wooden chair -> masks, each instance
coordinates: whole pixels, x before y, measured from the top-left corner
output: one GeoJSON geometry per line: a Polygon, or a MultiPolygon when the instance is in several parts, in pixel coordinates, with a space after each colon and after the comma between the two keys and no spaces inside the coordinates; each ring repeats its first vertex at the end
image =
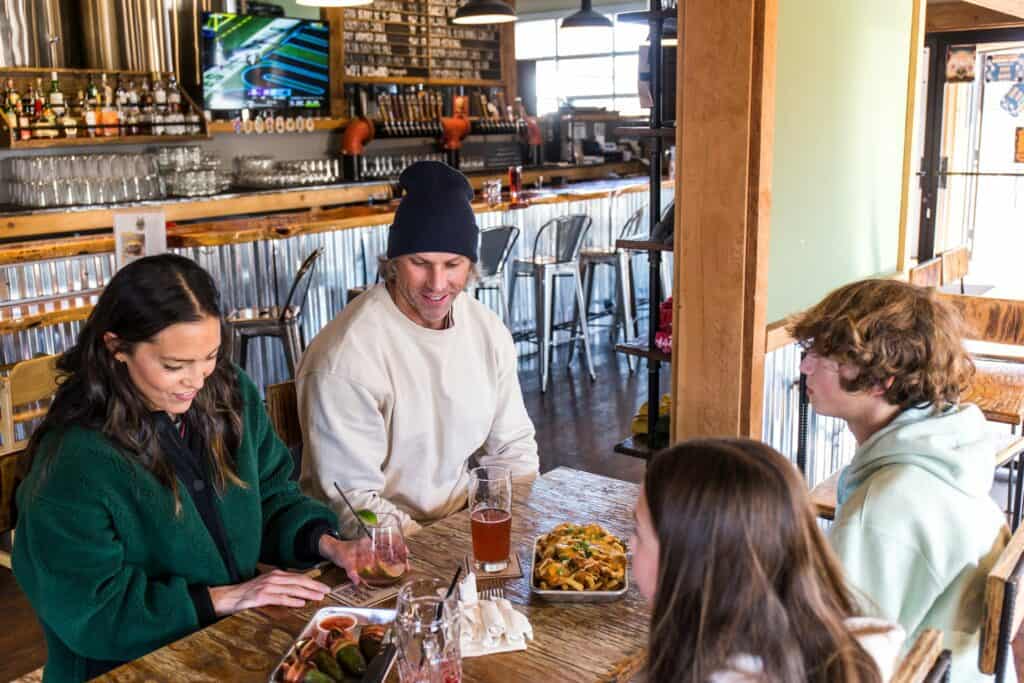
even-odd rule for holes
{"type": "Polygon", "coordinates": [[[934,629],[927,629],[922,632],[901,662],[889,683],[936,683],[949,680],[951,660],[951,651],[942,649],[942,632],[934,629]]]}
{"type": "Polygon", "coordinates": [[[908,273],[909,282],[914,285],[925,287],[939,287],[942,283],[942,261],[941,257],[936,257],[911,268],[908,273]]]}
{"type": "Polygon", "coordinates": [[[59,355],[51,355],[32,359],[15,364],[11,369],[7,377],[0,378],[0,437],[4,441],[0,445],[0,455],[22,450],[28,442],[28,432],[18,439],[16,427],[40,418],[46,414],[49,400],[57,389],[57,374],[56,363],[59,355]]]}
{"type": "MultiPolygon", "coordinates": [[[[16,525],[16,502],[15,495],[18,486],[28,474],[29,462],[24,451],[18,451],[0,456],[0,536],[10,534],[10,541],[13,546],[13,531],[16,525]]],[[[10,549],[0,549],[0,566],[11,568],[10,549]]]]}
{"type": "Polygon", "coordinates": [[[959,280],[960,290],[960,294],[965,294],[964,278],[968,272],[970,253],[968,247],[964,246],[960,246],[945,251],[940,254],[941,261],[942,281],[943,287],[959,280]]]}
{"type": "MultiPolygon", "coordinates": [[[[1013,434],[1024,424],[1024,363],[1014,361],[1013,356],[1002,355],[995,357],[975,357],[976,373],[970,385],[961,398],[964,402],[977,404],[989,421],[1009,425],[1013,434]]],[[[1024,301],[952,294],[939,294],[940,298],[948,302],[959,311],[965,322],[967,340],[1013,347],[1024,347],[1024,301]]],[[[1011,481],[1010,488],[1014,494],[1011,515],[1011,528],[1015,530],[1021,521],[1022,489],[1024,482],[1024,461],[1020,457],[1010,461],[1011,472],[1016,469],[1016,482],[1011,481]]]]}
{"type": "Polygon", "coordinates": [[[979,668],[982,673],[995,675],[995,683],[1003,683],[1008,665],[1013,655],[1011,647],[1012,640],[1019,631],[1024,615],[1022,604],[1024,593],[1021,589],[1021,581],[1024,574],[1024,563],[1021,558],[1024,553],[1024,530],[1018,529],[987,576],[980,636],[979,668]]]}
{"type": "Polygon", "coordinates": [[[280,439],[291,452],[295,461],[295,468],[294,475],[297,476],[301,463],[302,435],[298,412],[296,385],[293,379],[282,383],[266,386],[266,401],[267,411],[271,422],[280,439]]]}

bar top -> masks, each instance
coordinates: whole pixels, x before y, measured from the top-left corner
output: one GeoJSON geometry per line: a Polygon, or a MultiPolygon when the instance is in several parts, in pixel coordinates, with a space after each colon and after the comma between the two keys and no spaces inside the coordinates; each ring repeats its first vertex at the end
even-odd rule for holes
{"type": "MultiPolygon", "coordinates": [[[[278,190],[258,191],[182,199],[174,199],[97,207],[68,207],[0,213],[0,240],[21,239],[112,228],[114,213],[126,210],[162,209],[168,222],[192,221],[242,215],[370,203],[391,200],[396,192],[390,180],[278,190]]],[[[542,175],[545,179],[560,178],[571,181],[602,179],[612,174],[631,176],[643,174],[645,167],[636,161],[577,167],[548,166],[523,170],[523,184],[527,187],[542,175]]],[[[504,179],[503,173],[481,173],[468,176],[474,189],[480,189],[486,180],[504,179]]]]}
{"type": "MultiPolygon", "coordinates": [[[[358,204],[326,209],[315,207],[301,211],[196,222],[178,225],[168,224],[167,246],[177,248],[222,245],[292,237],[297,235],[336,231],[391,223],[398,200],[391,199],[382,203],[358,204]]],[[[114,240],[111,231],[88,236],[41,239],[11,242],[0,246],[0,265],[31,262],[79,255],[113,252],[114,240]]],[[[491,207],[481,201],[474,201],[473,208],[476,213],[515,210],[535,205],[576,201],[605,197],[616,191],[629,193],[647,191],[647,178],[634,176],[627,178],[586,181],[562,187],[523,192],[527,204],[514,206],[506,202],[491,207]]]]}

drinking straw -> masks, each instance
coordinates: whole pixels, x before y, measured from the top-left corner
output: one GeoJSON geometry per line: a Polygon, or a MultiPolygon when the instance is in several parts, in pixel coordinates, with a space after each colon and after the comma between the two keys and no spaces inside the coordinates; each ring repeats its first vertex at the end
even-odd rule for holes
{"type": "Polygon", "coordinates": [[[362,530],[368,538],[372,536],[372,535],[346,496],[337,482],[334,482],[334,486],[337,491],[359,524],[362,530]]]}

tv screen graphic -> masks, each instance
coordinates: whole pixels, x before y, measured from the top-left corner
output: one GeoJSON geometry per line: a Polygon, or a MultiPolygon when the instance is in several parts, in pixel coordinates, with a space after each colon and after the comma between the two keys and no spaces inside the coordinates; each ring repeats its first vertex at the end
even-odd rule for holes
{"type": "Polygon", "coordinates": [[[206,13],[203,18],[201,38],[204,108],[211,111],[239,110],[243,109],[308,110],[311,114],[326,110],[329,93],[329,31],[325,22],[285,18],[217,13],[206,13]]]}

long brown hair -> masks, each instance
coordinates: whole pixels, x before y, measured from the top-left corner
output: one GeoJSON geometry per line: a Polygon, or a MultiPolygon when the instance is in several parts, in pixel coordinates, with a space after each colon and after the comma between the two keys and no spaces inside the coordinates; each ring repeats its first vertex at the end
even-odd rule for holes
{"type": "Polygon", "coordinates": [[[792,337],[820,355],[858,369],[855,377],[840,377],[840,385],[846,391],[853,392],[877,386],[886,387],[883,396],[888,403],[903,409],[933,405],[941,410],[956,403],[975,372],[975,367],[963,345],[963,319],[953,307],[939,299],[934,289],[924,288],[893,280],[870,279],[847,284],[832,292],[815,306],[791,318],[787,328],[792,337]]]}
{"type": "Polygon", "coordinates": [[[127,457],[140,463],[174,493],[176,506],[180,506],[176,477],[159,444],[156,423],[143,397],[130,378],[126,367],[115,359],[103,339],[107,331],[117,335],[118,351],[130,354],[138,343],[148,341],[173,324],[198,321],[210,315],[220,321],[222,342],[213,371],[183,417],[189,429],[197,431],[208,451],[215,487],[222,493],[229,482],[244,486],[234,467],[234,455],[242,439],[241,400],[235,368],[230,361],[229,336],[221,314],[219,293],[210,275],[192,260],[169,253],[136,260],[119,271],[106,286],[88,320],[82,326],[75,345],[60,357],[57,366],[62,378],[47,415],[32,436],[27,448],[30,459],[57,452],[55,448],[39,449],[49,432],[61,433],[73,425],[100,431],[127,457]]]}
{"type": "Polygon", "coordinates": [[[648,681],[705,683],[716,672],[730,670],[732,656],[749,655],[760,659],[763,671],[758,680],[786,683],[881,683],[878,669],[844,624],[844,619],[856,615],[855,603],[843,580],[842,570],[817,525],[802,478],[782,454],[759,442],[735,439],[690,440],[659,452],[649,463],[644,482],[647,503],[659,546],[657,586],[650,631],[648,681]]]}

